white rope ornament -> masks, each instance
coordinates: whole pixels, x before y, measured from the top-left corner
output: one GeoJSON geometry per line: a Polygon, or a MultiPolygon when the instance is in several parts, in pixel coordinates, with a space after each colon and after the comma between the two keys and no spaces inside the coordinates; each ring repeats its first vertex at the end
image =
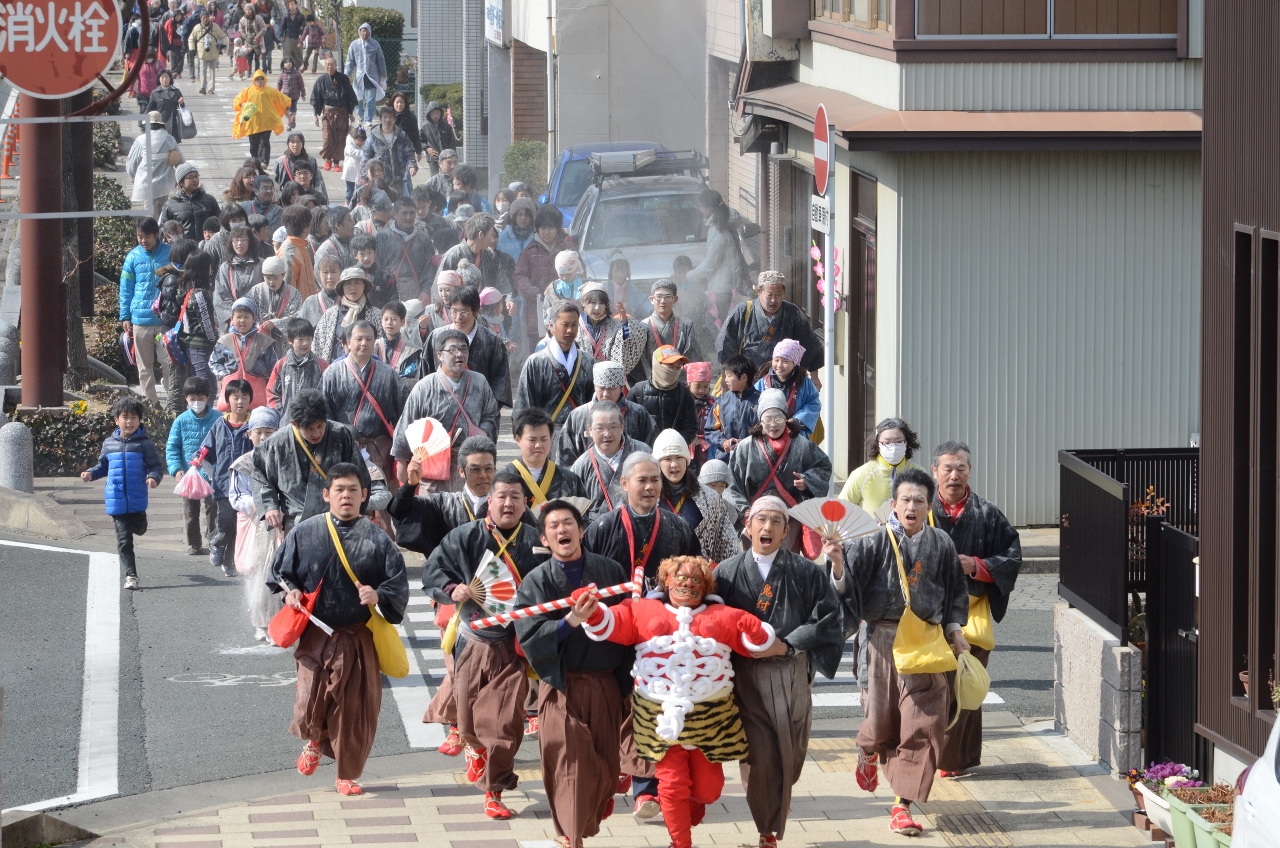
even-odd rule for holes
{"type": "Polygon", "coordinates": [[[698,703],[731,688],[734,673],[730,661],[730,649],[711,638],[694,636],[690,628],[694,615],[706,608],[668,607],[674,613],[678,627],[673,634],[656,637],[636,647],[637,657],[632,674],[642,695],[664,706],[657,721],[656,732],[664,741],[675,742],[682,732],[686,714],[698,703]]]}

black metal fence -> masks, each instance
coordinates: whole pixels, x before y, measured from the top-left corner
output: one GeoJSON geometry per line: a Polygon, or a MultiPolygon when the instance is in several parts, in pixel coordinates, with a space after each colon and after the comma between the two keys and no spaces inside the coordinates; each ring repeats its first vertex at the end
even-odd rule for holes
{"type": "Polygon", "coordinates": [[[1147,513],[1161,498],[1168,505],[1161,516],[1164,521],[1193,536],[1198,535],[1198,449],[1081,450],[1059,452],[1060,476],[1060,595],[1125,644],[1129,643],[1130,593],[1147,592],[1149,535],[1147,513]],[[1135,502],[1148,503],[1140,508],[1135,502]]]}
{"type": "Polygon", "coordinates": [[[1148,519],[1149,528],[1147,557],[1149,562],[1146,619],[1147,642],[1146,651],[1147,686],[1146,693],[1147,761],[1169,761],[1190,764],[1207,774],[1206,766],[1196,733],[1197,655],[1196,562],[1198,541],[1196,537],[1153,517],[1148,519]]]}

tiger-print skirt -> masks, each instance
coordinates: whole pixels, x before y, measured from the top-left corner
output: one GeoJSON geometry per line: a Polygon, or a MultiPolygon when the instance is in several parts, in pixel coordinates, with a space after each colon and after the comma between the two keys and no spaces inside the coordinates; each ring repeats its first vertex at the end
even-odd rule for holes
{"type": "Polygon", "coordinates": [[[633,690],[632,696],[634,735],[637,752],[642,758],[656,763],[661,760],[670,746],[676,744],[698,747],[709,762],[726,762],[744,759],[747,752],[746,736],[732,692],[720,698],[699,703],[686,715],[683,730],[674,744],[656,735],[656,722],[662,711],[662,705],[633,690]]]}

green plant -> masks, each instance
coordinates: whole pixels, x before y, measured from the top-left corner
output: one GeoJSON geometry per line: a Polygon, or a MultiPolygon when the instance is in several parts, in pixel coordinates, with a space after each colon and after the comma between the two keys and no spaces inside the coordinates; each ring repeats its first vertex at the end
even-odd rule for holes
{"type": "Polygon", "coordinates": [[[94,167],[114,170],[117,156],[120,152],[120,146],[121,132],[118,123],[113,122],[93,123],[92,137],[94,167]]]}
{"type": "Polygon", "coordinates": [[[87,354],[99,360],[118,371],[131,382],[137,382],[136,367],[128,364],[119,345],[120,334],[118,289],[114,286],[102,286],[95,289],[94,296],[94,317],[82,320],[87,354]]]}
{"type": "MultiPolygon", "coordinates": [[[[463,87],[461,82],[441,84],[423,84],[419,90],[423,103],[423,108],[432,101],[438,101],[446,110],[446,114],[452,118],[455,133],[460,143],[463,137],[463,87]]],[[[419,115],[420,120],[425,122],[427,115],[419,115]]]]}
{"type": "MultiPolygon", "coordinates": [[[[34,443],[41,447],[35,454],[34,472],[36,476],[63,476],[78,473],[93,465],[97,460],[102,443],[116,428],[109,411],[111,403],[126,392],[99,385],[90,386],[90,402],[83,412],[55,412],[44,409],[17,411],[13,419],[21,421],[31,429],[34,443]]],[[[161,407],[144,400],[143,424],[153,443],[163,450],[172,420],[161,407]]]]}
{"type": "Polygon", "coordinates": [[[404,17],[400,12],[382,8],[367,6],[344,6],[341,10],[339,29],[343,45],[349,45],[359,38],[358,30],[361,24],[368,23],[371,30],[372,38],[379,42],[385,58],[388,76],[388,92],[393,91],[396,72],[400,65],[404,24],[404,17]]]}
{"type": "MultiPolygon", "coordinates": [[[[118,279],[126,255],[137,244],[133,223],[128,217],[115,216],[94,218],[94,269],[108,279],[118,279]]],[[[95,174],[93,184],[94,210],[129,210],[131,203],[118,182],[105,175],[95,174]]]]}
{"type": "Polygon", "coordinates": [[[544,141],[527,139],[514,142],[507,150],[503,160],[507,181],[519,181],[528,184],[535,196],[545,191],[548,182],[547,167],[547,145],[544,141]]]}

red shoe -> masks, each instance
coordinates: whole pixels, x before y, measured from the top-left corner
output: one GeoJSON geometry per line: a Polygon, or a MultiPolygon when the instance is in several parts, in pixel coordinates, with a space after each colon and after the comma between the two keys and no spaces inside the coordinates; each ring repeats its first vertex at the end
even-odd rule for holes
{"type": "Polygon", "coordinates": [[[338,793],[345,796],[358,796],[363,794],[362,786],[356,781],[339,779],[335,781],[335,786],[338,793]]]}
{"type": "Polygon", "coordinates": [[[331,171],[333,170],[331,161],[326,160],[324,163],[323,168],[324,171],[331,171]]]}
{"type": "Polygon", "coordinates": [[[954,771],[938,770],[939,777],[944,778],[959,778],[967,775],[967,772],[961,771],[954,771]]]}
{"type": "Polygon", "coordinates": [[[526,717],[524,733],[524,737],[534,737],[538,735],[540,728],[540,721],[537,715],[526,717]]]}
{"type": "Polygon", "coordinates": [[[856,772],[856,781],[859,787],[868,792],[872,792],[878,787],[878,754],[867,755],[863,750],[859,748],[856,772]]]}
{"type": "Polygon", "coordinates": [[[923,827],[911,818],[908,806],[899,804],[894,806],[891,811],[891,821],[889,827],[890,831],[899,834],[909,836],[917,836],[923,831],[923,827]]]}
{"type": "Polygon", "coordinates": [[[319,750],[314,742],[309,741],[305,744],[297,761],[296,767],[299,773],[305,776],[310,776],[317,770],[321,757],[319,750]]]}
{"type": "Polygon", "coordinates": [[[494,819],[505,820],[510,818],[515,814],[501,801],[501,793],[495,792],[485,792],[484,811],[487,817],[494,819]]]}
{"type": "Polygon", "coordinates": [[[777,848],[777,837],[772,834],[760,834],[759,837],[758,848],[777,848]]]}
{"type": "Polygon", "coordinates": [[[602,816],[602,820],[607,819],[614,813],[615,807],[615,798],[610,797],[604,809],[602,816]]]}
{"type": "Polygon", "coordinates": [[[634,816],[639,819],[650,819],[658,815],[661,811],[660,805],[658,799],[652,795],[641,795],[636,799],[634,811],[634,816]]]}
{"type": "Polygon", "coordinates": [[[445,739],[437,749],[439,752],[448,756],[457,756],[462,753],[464,745],[456,726],[451,725],[445,739]]]}
{"type": "Polygon", "coordinates": [[[624,774],[619,776],[616,790],[616,794],[626,794],[630,791],[632,784],[632,776],[630,775],[624,774]]]}
{"type": "Polygon", "coordinates": [[[487,750],[482,748],[476,750],[467,744],[464,751],[466,763],[466,777],[469,782],[476,783],[484,776],[487,764],[487,750]]]}

